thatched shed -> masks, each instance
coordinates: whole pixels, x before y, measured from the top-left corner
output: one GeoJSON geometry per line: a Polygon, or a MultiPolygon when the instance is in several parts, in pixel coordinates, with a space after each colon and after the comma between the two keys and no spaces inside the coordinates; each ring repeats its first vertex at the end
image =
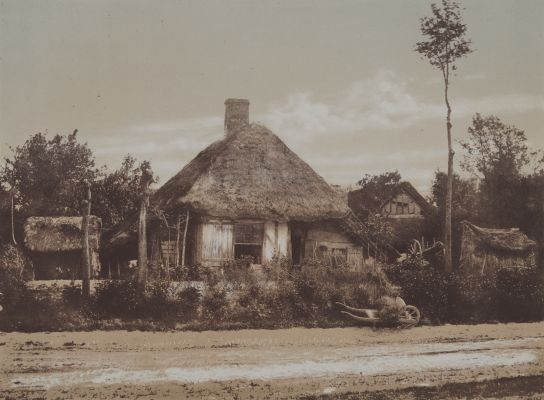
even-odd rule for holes
{"type": "MultiPolygon", "coordinates": [[[[33,262],[36,279],[76,279],[80,277],[82,262],[82,217],[30,217],[24,222],[24,243],[33,262]]],[[[94,276],[101,270],[98,255],[100,245],[101,219],[95,216],[91,216],[89,222],[89,241],[91,257],[91,267],[94,276]]]]}
{"type": "MultiPolygon", "coordinates": [[[[350,212],[346,201],[307,164],[302,160],[277,136],[267,128],[259,124],[249,123],[249,104],[248,100],[228,99],[225,103],[225,137],[207,147],[151,196],[151,205],[170,214],[185,216],[189,210],[189,223],[185,226],[187,235],[181,239],[187,249],[185,264],[199,263],[208,266],[217,266],[231,259],[249,255],[258,263],[269,261],[276,255],[288,256],[297,262],[308,256],[337,254],[347,259],[363,259],[362,243],[356,240],[359,236],[346,233],[346,225],[342,228],[340,223],[350,212]]],[[[123,230],[114,233],[105,245],[108,249],[126,243],[131,237],[130,227],[134,227],[134,223],[127,223],[123,230]]],[[[165,235],[159,235],[164,242],[165,235]]],[[[154,248],[165,248],[161,245],[154,248]]]]}
{"type": "Polygon", "coordinates": [[[522,232],[518,228],[504,229],[496,229],[484,228],[474,225],[467,221],[462,221],[461,226],[462,236],[461,240],[460,269],[469,272],[478,272],[482,274],[486,274],[494,272],[497,268],[504,267],[535,267],[535,260],[536,242],[530,239],[522,232]]]}

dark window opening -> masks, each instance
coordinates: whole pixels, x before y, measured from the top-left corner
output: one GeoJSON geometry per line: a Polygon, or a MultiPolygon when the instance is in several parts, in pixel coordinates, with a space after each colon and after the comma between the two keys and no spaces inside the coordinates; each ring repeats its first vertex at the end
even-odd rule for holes
{"type": "Polygon", "coordinates": [[[235,259],[239,259],[243,257],[251,256],[253,260],[253,263],[260,264],[261,260],[262,246],[256,245],[251,245],[235,244],[235,259]]]}
{"type": "Polygon", "coordinates": [[[247,256],[251,256],[254,263],[259,264],[262,262],[262,249],[263,241],[264,223],[238,223],[235,225],[234,244],[234,257],[238,259],[247,256]]]}
{"type": "Polygon", "coordinates": [[[300,236],[296,235],[292,235],[291,237],[292,251],[292,259],[293,263],[297,265],[301,263],[302,259],[302,239],[300,236]]]}

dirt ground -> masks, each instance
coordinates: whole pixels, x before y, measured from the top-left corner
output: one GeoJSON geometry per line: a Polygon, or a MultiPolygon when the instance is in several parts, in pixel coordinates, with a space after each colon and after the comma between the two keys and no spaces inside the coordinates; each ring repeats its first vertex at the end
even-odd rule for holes
{"type": "Polygon", "coordinates": [[[114,331],[43,333],[0,333],[0,399],[99,399],[122,398],[157,399],[206,398],[227,399],[305,398],[309,399],[356,398],[380,399],[481,398],[537,399],[544,398],[544,323],[523,324],[422,327],[400,330],[375,330],[368,328],[253,330],[207,332],[163,332],[159,333],[114,331]]]}

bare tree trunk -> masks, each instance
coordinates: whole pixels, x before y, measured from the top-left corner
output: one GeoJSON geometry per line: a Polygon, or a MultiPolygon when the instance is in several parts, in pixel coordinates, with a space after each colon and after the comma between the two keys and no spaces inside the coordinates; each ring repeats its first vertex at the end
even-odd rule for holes
{"type": "Polygon", "coordinates": [[[91,197],[90,182],[85,181],[86,198],[84,201],[82,220],[82,230],[83,234],[82,239],[82,294],[84,298],[90,298],[90,278],[91,274],[89,236],[89,223],[91,207],[91,197]]]}
{"type": "Polygon", "coordinates": [[[446,272],[452,272],[452,203],[453,181],[453,166],[454,152],[452,146],[452,139],[451,130],[452,126],[451,121],[451,109],[448,98],[448,86],[449,84],[447,76],[445,82],[445,100],[447,108],[447,131],[448,153],[448,168],[447,179],[446,202],[444,233],[445,253],[444,268],[446,272]]]}
{"type": "Polygon", "coordinates": [[[149,200],[149,191],[148,189],[150,182],[148,181],[142,185],[142,193],[140,207],[138,237],[138,272],[137,279],[139,286],[143,289],[145,286],[147,278],[147,239],[146,224],[147,208],[149,200]]]}
{"type": "Polygon", "coordinates": [[[11,204],[11,233],[13,245],[17,246],[17,243],[15,238],[14,225],[14,188],[12,188],[10,192],[11,204]]]}
{"type": "Polygon", "coordinates": [[[190,215],[189,213],[189,209],[187,209],[186,214],[185,224],[183,237],[182,256],[182,266],[185,267],[186,243],[187,241],[186,239],[188,228],[189,219],[190,215]]]}
{"type": "Polygon", "coordinates": [[[181,217],[178,213],[177,217],[176,232],[176,239],[174,259],[175,261],[175,265],[176,269],[180,264],[179,263],[179,254],[180,250],[179,246],[180,242],[180,233],[181,217]]]}

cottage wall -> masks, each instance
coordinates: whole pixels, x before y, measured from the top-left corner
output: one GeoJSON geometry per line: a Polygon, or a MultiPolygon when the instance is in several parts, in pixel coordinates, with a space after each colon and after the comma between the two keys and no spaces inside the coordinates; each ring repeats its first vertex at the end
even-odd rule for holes
{"type": "Polygon", "coordinates": [[[265,263],[271,261],[276,253],[287,257],[290,249],[290,231],[287,223],[285,222],[254,220],[244,220],[236,221],[213,219],[205,219],[199,224],[197,229],[196,252],[196,261],[205,266],[220,266],[236,257],[236,246],[246,246],[246,250],[253,250],[259,252],[253,256],[257,263],[265,263]],[[255,225],[256,231],[246,239],[247,243],[241,243],[237,242],[236,235],[237,226],[242,225],[255,225]],[[259,241],[255,241],[254,237],[259,237],[259,241]],[[260,226],[263,233],[258,233],[260,226]]]}
{"type": "Polygon", "coordinates": [[[304,245],[304,258],[316,258],[341,263],[346,263],[352,265],[360,265],[363,261],[363,248],[359,245],[353,242],[350,237],[336,229],[333,225],[324,224],[322,225],[315,225],[308,228],[304,245]]]}
{"type": "Polygon", "coordinates": [[[288,256],[288,252],[290,239],[290,231],[287,222],[281,222],[267,221],[264,225],[263,261],[264,263],[271,261],[276,254],[279,254],[283,256],[288,256]]]}
{"type": "Polygon", "coordinates": [[[422,216],[422,209],[411,196],[403,192],[397,195],[385,204],[382,208],[382,213],[389,216],[422,216]]]}

